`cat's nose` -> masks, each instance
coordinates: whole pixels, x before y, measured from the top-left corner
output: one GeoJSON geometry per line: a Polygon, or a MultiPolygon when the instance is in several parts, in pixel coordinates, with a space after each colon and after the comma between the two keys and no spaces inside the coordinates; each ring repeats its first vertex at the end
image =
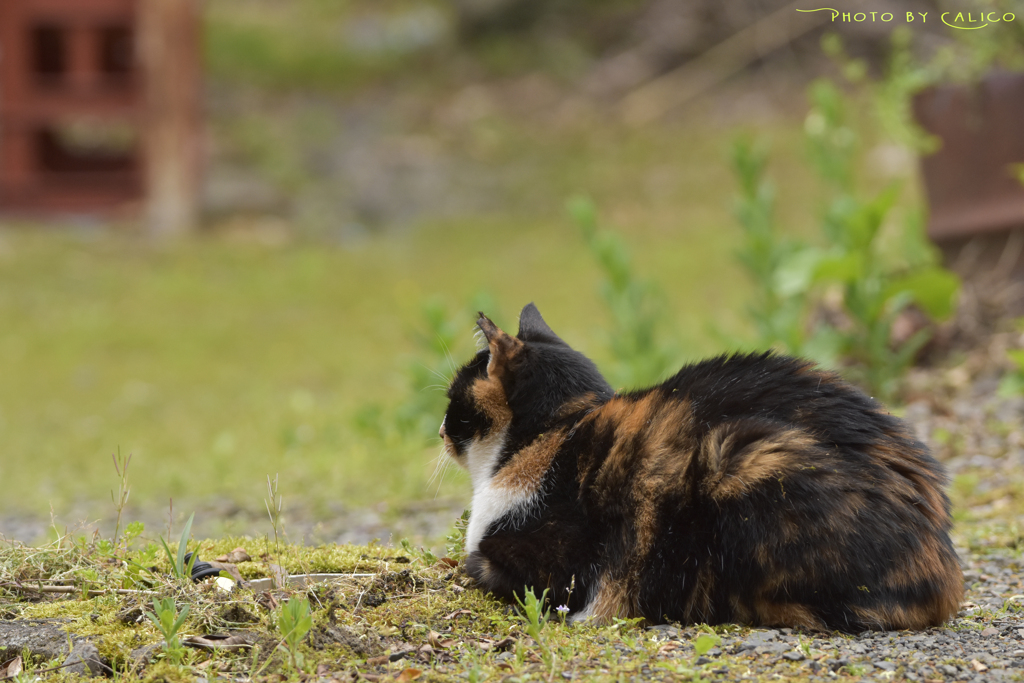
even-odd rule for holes
{"type": "Polygon", "coordinates": [[[446,435],[445,426],[443,422],[439,429],[439,438],[444,439],[446,435]]]}

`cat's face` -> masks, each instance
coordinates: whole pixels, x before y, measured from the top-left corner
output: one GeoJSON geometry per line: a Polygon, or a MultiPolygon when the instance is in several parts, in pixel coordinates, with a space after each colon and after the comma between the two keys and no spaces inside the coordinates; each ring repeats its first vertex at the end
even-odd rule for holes
{"type": "Polygon", "coordinates": [[[598,399],[607,399],[614,393],[590,360],[572,349],[549,328],[532,303],[522,310],[518,336],[509,336],[481,313],[477,323],[487,343],[455,376],[448,390],[449,406],[439,432],[448,454],[459,464],[469,470],[475,482],[492,474],[507,443],[520,443],[535,437],[572,399],[592,394],[598,399]]]}

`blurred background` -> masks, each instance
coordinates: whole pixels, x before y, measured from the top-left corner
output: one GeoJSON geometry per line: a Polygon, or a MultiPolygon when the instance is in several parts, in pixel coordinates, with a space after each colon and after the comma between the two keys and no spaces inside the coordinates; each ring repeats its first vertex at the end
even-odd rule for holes
{"type": "Polygon", "coordinates": [[[124,459],[130,454],[126,518],[144,521],[153,538],[195,511],[197,534],[271,533],[266,509],[283,500],[284,530],[292,541],[438,540],[470,500],[468,479],[439,458],[438,430],[450,375],[474,352],[473,321],[479,309],[512,331],[521,306],[533,300],[554,330],[625,388],[657,381],[688,360],[729,350],[776,347],[832,366],[914,419],[941,456],[959,457],[969,440],[941,421],[981,395],[993,397],[1005,434],[1018,434],[1024,385],[1019,328],[1024,212],[1024,5],[1012,0],[846,2],[837,10],[775,0],[3,0],[0,17],[0,535],[35,543],[63,529],[113,529],[124,459]]]}

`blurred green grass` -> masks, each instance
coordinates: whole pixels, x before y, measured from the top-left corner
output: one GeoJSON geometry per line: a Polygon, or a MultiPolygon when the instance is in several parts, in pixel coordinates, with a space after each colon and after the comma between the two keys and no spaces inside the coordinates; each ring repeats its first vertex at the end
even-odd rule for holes
{"type": "MultiPolygon", "coordinates": [[[[321,511],[334,502],[356,507],[384,500],[397,505],[438,496],[468,498],[468,480],[451,472],[440,485],[430,481],[440,444],[387,441],[357,428],[367,406],[383,406],[382,416],[409,396],[408,367],[424,354],[415,341],[426,301],[438,300],[465,321],[465,331],[451,355],[461,364],[473,351],[471,302],[483,292],[495,303],[494,320],[513,329],[519,308],[534,300],[557,333],[602,365],[611,359],[600,334],[608,321],[598,293],[600,274],[577,229],[563,211],[566,198],[579,192],[595,199],[604,225],[620,232],[632,253],[635,270],[665,292],[669,345],[679,350],[676,365],[749,337],[743,310],[750,286],[732,258],[740,234],[729,212],[734,191],[725,156],[735,132],[712,106],[693,106],[683,120],[637,130],[585,117],[574,125],[545,127],[496,114],[471,126],[451,144],[490,164],[520,169],[510,176],[505,205],[482,214],[432,220],[413,229],[378,234],[344,245],[302,239],[275,246],[241,230],[215,233],[160,248],[127,234],[19,224],[0,231],[0,479],[7,494],[0,497],[0,512],[42,516],[75,507],[109,515],[108,491],[116,486],[110,453],[132,453],[131,505],[160,509],[173,497],[175,510],[219,498],[249,510],[262,510],[266,476],[280,473],[280,489],[289,504],[321,511]]],[[[233,19],[238,3],[220,0],[207,9],[210,68],[214,77],[264,87],[304,78],[356,85],[380,78],[376,65],[282,56],[278,33],[294,36],[323,18],[258,2],[233,19]],[[263,49],[271,66],[243,60],[263,49]]],[[[804,204],[812,181],[802,159],[798,120],[781,117],[758,126],[774,143],[773,170],[780,183],[780,224],[799,234],[809,231],[814,217],[804,204]]],[[[312,54],[330,39],[326,32],[294,39],[312,54]]],[[[304,2],[295,6],[341,12],[348,4],[304,2]]]]}

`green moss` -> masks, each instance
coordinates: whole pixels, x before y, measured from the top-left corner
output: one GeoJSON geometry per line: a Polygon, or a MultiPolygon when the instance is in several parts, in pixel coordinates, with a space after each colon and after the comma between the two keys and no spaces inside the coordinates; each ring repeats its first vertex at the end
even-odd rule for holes
{"type": "Polygon", "coordinates": [[[147,668],[146,676],[142,680],[146,683],[190,683],[195,680],[194,674],[184,667],[176,666],[166,662],[158,662],[147,668]]]}

